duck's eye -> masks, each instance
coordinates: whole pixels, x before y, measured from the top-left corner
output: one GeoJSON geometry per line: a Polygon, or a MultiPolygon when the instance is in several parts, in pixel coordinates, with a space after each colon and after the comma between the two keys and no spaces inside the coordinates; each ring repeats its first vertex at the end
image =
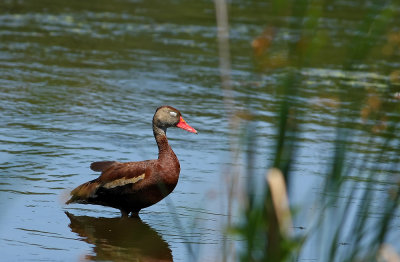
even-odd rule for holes
{"type": "Polygon", "coordinates": [[[177,115],[177,113],[175,112],[170,112],[170,115],[176,117],[177,115]]]}

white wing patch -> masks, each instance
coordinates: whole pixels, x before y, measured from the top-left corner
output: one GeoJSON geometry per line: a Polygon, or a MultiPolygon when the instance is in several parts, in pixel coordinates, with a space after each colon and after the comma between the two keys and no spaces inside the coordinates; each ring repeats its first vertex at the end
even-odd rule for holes
{"type": "Polygon", "coordinates": [[[137,183],[139,181],[144,179],[145,177],[145,173],[142,174],[142,175],[135,177],[127,179],[125,178],[121,178],[107,183],[102,186],[104,188],[109,189],[114,188],[120,186],[124,186],[124,185],[137,183]]]}

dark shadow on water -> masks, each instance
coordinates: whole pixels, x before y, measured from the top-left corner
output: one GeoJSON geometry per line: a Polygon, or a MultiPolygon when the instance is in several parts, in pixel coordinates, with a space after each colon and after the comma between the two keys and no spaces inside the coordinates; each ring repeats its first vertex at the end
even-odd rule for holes
{"type": "Polygon", "coordinates": [[[75,216],[67,212],[65,212],[71,222],[69,226],[71,230],[80,236],[88,243],[94,245],[93,250],[94,254],[89,254],[84,257],[88,260],[117,261],[173,261],[172,252],[168,245],[156,231],[138,218],[98,218],[86,216],[75,216]]]}

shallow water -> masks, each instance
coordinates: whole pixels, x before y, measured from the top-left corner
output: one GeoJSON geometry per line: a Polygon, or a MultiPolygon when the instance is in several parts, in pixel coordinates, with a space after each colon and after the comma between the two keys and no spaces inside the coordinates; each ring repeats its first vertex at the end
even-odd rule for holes
{"type": "MultiPolygon", "coordinates": [[[[227,238],[224,226],[228,215],[226,171],[230,163],[229,132],[220,84],[213,3],[208,1],[45,1],[10,1],[0,2],[0,109],[2,113],[0,120],[0,206],[3,211],[0,221],[0,244],[3,259],[12,260],[76,261],[80,259],[121,261],[156,258],[168,261],[188,261],[195,257],[202,261],[219,261],[222,242],[227,238]],[[187,122],[199,131],[198,136],[175,129],[168,130],[169,140],[181,163],[181,177],[177,187],[168,199],[142,211],[142,222],[120,220],[118,210],[96,206],[63,205],[71,188],[98,176],[88,168],[91,162],[101,160],[133,161],[156,158],[157,150],[151,128],[151,120],[156,108],[165,103],[180,109],[187,122]]],[[[355,34],[358,23],[352,12],[357,6],[356,2],[343,1],[332,7],[331,17],[322,17],[320,23],[334,40],[329,48],[320,52],[325,55],[300,72],[308,87],[300,87],[297,96],[293,98],[296,103],[303,134],[298,151],[299,157],[293,168],[295,175],[290,193],[295,204],[299,205],[305,199],[323,194],[320,183],[331,152],[331,142],[335,137],[338,85],[349,86],[348,100],[343,102],[348,113],[340,122],[350,129],[356,129],[354,159],[379,153],[382,138],[377,136],[373,143],[367,140],[368,134],[353,123],[360,123],[360,113],[354,105],[361,102],[358,94],[383,86],[389,79],[382,68],[395,70],[400,64],[396,61],[388,61],[384,56],[365,61],[360,70],[348,72],[342,70],[335,58],[343,52],[342,36],[355,34]]],[[[236,109],[249,107],[255,116],[257,139],[255,173],[261,177],[272,160],[277,110],[281,97],[276,85],[282,72],[259,74],[253,60],[252,40],[262,33],[267,23],[282,23],[282,39],[293,37],[295,33],[284,27],[285,22],[297,17],[274,16],[267,3],[256,1],[251,4],[233,2],[230,7],[231,19],[232,70],[236,109]]],[[[398,137],[380,163],[371,163],[371,168],[379,169],[377,180],[384,195],[398,173],[398,137]]],[[[396,220],[393,232],[394,240],[398,235],[400,222],[396,220]]],[[[369,180],[359,186],[368,186],[369,180]]],[[[398,112],[388,112],[398,117],[398,112]]]]}

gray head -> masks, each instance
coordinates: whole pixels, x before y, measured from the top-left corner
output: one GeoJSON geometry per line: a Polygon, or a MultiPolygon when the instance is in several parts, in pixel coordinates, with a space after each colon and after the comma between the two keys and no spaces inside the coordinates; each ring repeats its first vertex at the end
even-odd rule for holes
{"type": "Polygon", "coordinates": [[[190,132],[194,133],[198,132],[193,128],[188,125],[182,117],[180,111],[170,106],[160,106],[162,107],[157,108],[153,118],[153,128],[158,128],[166,132],[166,129],[170,127],[178,127],[190,132]]]}

